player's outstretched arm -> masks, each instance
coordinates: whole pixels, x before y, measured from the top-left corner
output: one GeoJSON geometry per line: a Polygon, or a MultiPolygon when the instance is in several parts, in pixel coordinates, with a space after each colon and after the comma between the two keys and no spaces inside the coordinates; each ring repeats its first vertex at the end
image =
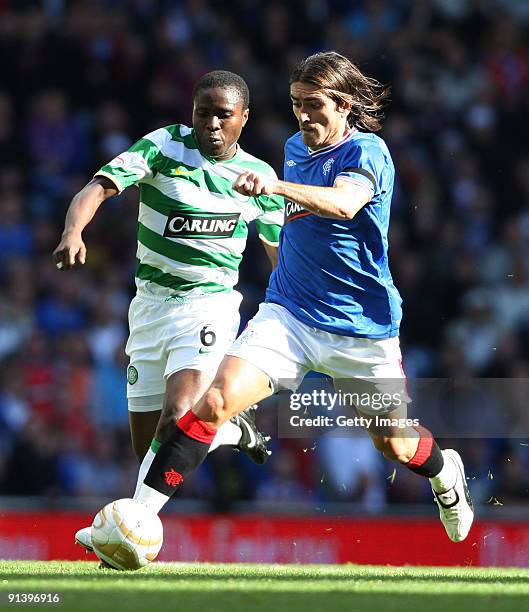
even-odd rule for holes
{"type": "Polygon", "coordinates": [[[84,264],[86,257],[86,248],[82,238],[82,232],[91,220],[101,204],[110,197],[118,193],[116,186],[107,177],[95,177],[82,190],[73,197],[66,214],[64,230],[59,243],[52,255],[57,268],[64,270],[73,267],[76,263],[84,264]]]}
{"type": "Polygon", "coordinates": [[[324,187],[292,183],[270,178],[254,172],[244,172],[234,181],[233,188],[240,193],[247,196],[266,195],[280,195],[299,204],[304,208],[319,216],[337,219],[352,219],[361,208],[371,200],[373,194],[363,187],[344,180],[337,180],[333,187],[324,187]]]}

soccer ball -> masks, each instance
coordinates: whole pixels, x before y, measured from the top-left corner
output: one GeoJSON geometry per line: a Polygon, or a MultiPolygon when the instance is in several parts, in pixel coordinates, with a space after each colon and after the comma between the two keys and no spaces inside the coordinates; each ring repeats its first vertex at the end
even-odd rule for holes
{"type": "Polygon", "coordinates": [[[157,557],[163,542],[163,528],[159,516],[142,504],[132,499],[123,498],[108,504],[97,513],[93,521],[91,528],[92,545],[95,553],[100,559],[116,569],[123,570],[136,570],[150,563],[157,557]]]}

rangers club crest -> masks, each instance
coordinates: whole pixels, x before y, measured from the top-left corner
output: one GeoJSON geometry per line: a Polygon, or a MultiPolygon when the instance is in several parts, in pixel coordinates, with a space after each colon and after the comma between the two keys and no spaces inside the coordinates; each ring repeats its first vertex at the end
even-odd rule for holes
{"type": "Polygon", "coordinates": [[[330,157],[332,158],[327,159],[323,165],[322,168],[324,176],[328,175],[335,160],[335,158],[330,157]]]}

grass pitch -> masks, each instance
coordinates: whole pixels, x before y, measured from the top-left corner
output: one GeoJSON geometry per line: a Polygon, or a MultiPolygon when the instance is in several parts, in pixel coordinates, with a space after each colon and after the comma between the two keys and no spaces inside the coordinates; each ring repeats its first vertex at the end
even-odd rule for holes
{"type": "Polygon", "coordinates": [[[412,610],[427,610],[433,612],[500,610],[504,612],[527,610],[529,605],[529,569],[444,568],[361,566],[354,565],[338,566],[179,564],[156,563],[137,572],[119,572],[98,569],[95,562],[0,561],[0,608],[13,610],[24,606],[7,603],[7,593],[61,593],[63,604],[34,604],[29,607],[81,612],[158,612],[168,610],[179,612],[318,612],[359,611],[408,612],[412,610]]]}

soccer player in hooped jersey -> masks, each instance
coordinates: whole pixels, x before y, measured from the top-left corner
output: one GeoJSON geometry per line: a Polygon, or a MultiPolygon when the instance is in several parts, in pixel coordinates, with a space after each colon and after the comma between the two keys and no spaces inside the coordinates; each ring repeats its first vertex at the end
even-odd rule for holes
{"type": "MultiPolygon", "coordinates": [[[[293,72],[290,84],[291,101],[300,130],[286,142],[284,181],[250,170],[239,175],[234,185],[239,192],[248,196],[281,195],[286,198],[286,223],[281,234],[278,265],[272,276],[264,304],[223,360],[214,381],[197,405],[183,416],[158,453],[141,487],[137,498],[158,512],[186,474],[203,460],[221,425],[251,403],[261,400],[282,387],[296,388],[308,370],[317,370],[332,377],[338,385],[365,379],[374,391],[392,380],[404,382],[398,336],[401,319],[401,299],[389,272],[387,235],[395,169],[385,142],[373,133],[380,128],[380,111],[386,93],[378,83],[362,74],[348,59],[332,51],[307,57],[293,72]]],[[[430,432],[422,427],[370,427],[369,433],[378,451],[430,481],[442,522],[451,541],[462,541],[467,535],[473,521],[473,511],[461,459],[455,450],[441,450],[430,432]]],[[[398,402],[387,407],[356,407],[367,416],[400,417],[403,405],[398,402]]]]}
{"type": "MultiPolygon", "coordinates": [[[[207,389],[222,359],[238,331],[240,294],[233,290],[246,241],[249,222],[255,220],[264,247],[273,265],[277,262],[277,246],[284,215],[284,199],[280,196],[242,195],[233,189],[233,182],[243,172],[251,169],[275,178],[275,173],[269,165],[242,150],[237,141],[248,118],[249,92],[244,79],[228,71],[214,71],[201,78],[193,91],[193,130],[183,125],[171,125],[148,134],[102,168],[70,203],[61,240],[53,254],[57,267],[64,270],[85,262],[86,250],[81,234],[103,201],[133,185],[140,185],[136,278],[137,292],[129,311],[130,334],[126,349],[130,362],[127,379],[129,417],[133,447],[141,463],[138,478],[138,489],[162,441],[172,430],[176,421],[194,405],[207,389]]],[[[265,439],[255,427],[255,408],[250,408],[222,426],[210,450],[227,443],[244,451],[257,463],[263,463],[268,457],[265,439]]],[[[90,528],[84,528],[76,533],[76,541],[91,551],[90,528]]]]}

